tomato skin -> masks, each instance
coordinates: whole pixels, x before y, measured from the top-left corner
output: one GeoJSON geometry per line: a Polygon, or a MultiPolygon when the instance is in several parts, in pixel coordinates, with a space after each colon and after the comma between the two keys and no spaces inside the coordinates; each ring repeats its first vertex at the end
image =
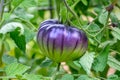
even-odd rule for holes
{"type": "Polygon", "coordinates": [[[83,55],[83,54],[86,50],[88,45],[88,40],[86,35],[83,31],[78,29],[74,27],[63,25],[65,24],[60,24],[59,22],[53,21],[52,23],[48,23],[49,21],[48,19],[45,25],[45,21],[43,26],[43,23],[41,24],[39,29],[38,31],[37,38],[37,42],[40,47],[40,48],[44,55],[48,57],[54,61],[57,62],[62,62],[66,61],[65,62],[70,60],[74,60],[78,58],[83,55]],[[53,23],[54,22],[56,23],[53,23]]]}
{"type": "Polygon", "coordinates": [[[59,24],[60,22],[58,20],[54,19],[51,19],[43,21],[40,25],[40,27],[43,27],[44,25],[53,24],[59,24]]]}

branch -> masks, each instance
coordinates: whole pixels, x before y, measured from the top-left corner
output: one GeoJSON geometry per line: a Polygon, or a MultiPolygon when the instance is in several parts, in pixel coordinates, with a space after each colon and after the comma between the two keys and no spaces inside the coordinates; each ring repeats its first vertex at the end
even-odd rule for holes
{"type": "Polygon", "coordinates": [[[81,24],[77,15],[69,6],[66,1],[67,0],[63,0],[63,1],[65,5],[69,12],[70,11],[72,14],[77,20],[79,24],[81,29],[84,30],[82,28],[82,24],[81,24]]]}

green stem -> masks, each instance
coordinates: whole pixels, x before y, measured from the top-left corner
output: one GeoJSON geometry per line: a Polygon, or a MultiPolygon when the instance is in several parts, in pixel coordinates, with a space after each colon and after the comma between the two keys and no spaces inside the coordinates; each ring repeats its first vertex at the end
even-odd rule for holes
{"type": "Polygon", "coordinates": [[[60,69],[60,64],[62,63],[57,63],[58,65],[56,70],[52,76],[52,80],[56,80],[56,76],[57,76],[60,69]]]}
{"type": "Polygon", "coordinates": [[[3,63],[2,62],[2,58],[4,51],[4,45],[5,35],[3,35],[1,43],[3,44],[1,44],[0,57],[0,66],[1,68],[3,63]]]}
{"type": "Polygon", "coordinates": [[[2,58],[4,51],[4,43],[2,43],[0,53],[0,66],[1,68],[3,63],[2,62],[2,58]]]}
{"type": "Polygon", "coordinates": [[[31,27],[28,27],[36,31],[37,30],[35,26],[30,22],[21,18],[15,18],[22,21],[26,23],[31,27]]]}
{"type": "MultiPolygon", "coordinates": [[[[2,14],[1,14],[1,8],[2,8],[0,3],[0,29],[2,27],[2,25],[5,22],[5,20],[7,20],[13,12],[22,3],[23,0],[21,2],[19,2],[19,4],[12,9],[11,10],[9,13],[8,17],[6,19],[2,19],[1,15],[3,15],[3,11],[2,11],[2,14]]],[[[3,3],[2,6],[6,6],[3,3]]],[[[1,0],[1,1],[4,1],[4,0],[1,0]]],[[[12,0],[9,1],[12,1],[12,0]]]]}
{"type": "Polygon", "coordinates": [[[116,8],[117,6],[120,10],[120,5],[116,4],[116,8]]]}
{"type": "Polygon", "coordinates": [[[52,8],[53,8],[52,4],[52,0],[49,0],[49,5],[50,11],[49,9],[50,13],[50,17],[52,20],[53,16],[53,12],[52,8]]]}
{"type": "Polygon", "coordinates": [[[110,11],[107,16],[106,22],[102,29],[93,37],[95,37],[101,33],[101,32],[105,30],[105,28],[109,29],[105,26],[107,26],[109,19],[110,15],[110,11]]]}
{"type": "Polygon", "coordinates": [[[108,22],[106,25],[106,38],[108,41],[109,37],[109,30],[107,26],[108,22]]]}
{"type": "Polygon", "coordinates": [[[55,0],[56,4],[56,10],[58,18],[59,22],[60,20],[60,6],[61,0],[55,0]]]}
{"type": "Polygon", "coordinates": [[[67,0],[63,0],[64,3],[66,7],[72,14],[77,20],[79,24],[81,29],[84,30],[82,28],[82,24],[80,22],[78,17],[74,11],[70,8],[66,1],[67,0]]]}
{"type": "Polygon", "coordinates": [[[4,20],[3,18],[0,22],[0,28],[1,28],[4,22],[4,20]]]}
{"type": "Polygon", "coordinates": [[[108,12],[107,20],[105,24],[106,37],[107,41],[109,38],[109,32],[108,27],[107,27],[110,15],[110,12],[108,12]]]}
{"type": "Polygon", "coordinates": [[[2,19],[4,11],[4,0],[1,0],[0,3],[0,21],[1,23],[2,19]]]}
{"type": "Polygon", "coordinates": [[[55,71],[59,71],[60,69],[60,64],[62,63],[58,63],[57,70],[55,71]]]}
{"type": "Polygon", "coordinates": [[[9,14],[11,15],[13,12],[24,0],[20,1],[22,2],[18,2],[20,3],[12,9],[9,14]]]}

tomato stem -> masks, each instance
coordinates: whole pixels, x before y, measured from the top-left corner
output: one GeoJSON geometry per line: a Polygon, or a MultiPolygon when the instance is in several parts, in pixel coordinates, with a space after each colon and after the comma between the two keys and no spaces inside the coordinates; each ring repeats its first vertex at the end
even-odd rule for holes
{"type": "Polygon", "coordinates": [[[72,15],[76,18],[79,24],[81,30],[82,29],[83,31],[82,24],[80,21],[78,16],[77,15],[70,7],[67,3],[66,0],[63,0],[63,1],[65,5],[68,10],[69,11],[70,11],[72,15]]]}
{"type": "Polygon", "coordinates": [[[58,72],[60,69],[60,67],[61,63],[58,63],[57,70],[58,72]]]}
{"type": "Polygon", "coordinates": [[[60,6],[61,0],[57,0],[55,1],[56,3],[56,10],[59,22],[60,20],[60,6]]]}
{"type": "Polygon", "coordinates": [[[49,4],[50,10],[50,17],[52,20],[53,16],[53,11],[52,0],[49,0],[49,4]]]}

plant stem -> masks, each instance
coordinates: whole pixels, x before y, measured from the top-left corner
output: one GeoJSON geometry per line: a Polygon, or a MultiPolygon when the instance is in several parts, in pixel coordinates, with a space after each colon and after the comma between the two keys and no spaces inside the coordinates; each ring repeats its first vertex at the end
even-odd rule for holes
{"type": "Polygon", "coordinates": [[[55,71],[59,71],[60,69],[60,64],[62,63],[58,63],[57,70],[55,71]]]}
{"type": "MultiPolygon", "coordinates": [[[[1,26],[1,25],[3,21],[2,19],[4,11],[4,0],[1,0],[0,3],[0,28],[1,26]]],[[[3,63],[2,62],[2,58],[4,51],[4,42],[3,42],[5,37],[4,34],[1,42],[1,44],[0,57],[0,66],[1,68],[3,63]]]]}
{"type": "Polygon", "coordinates": [[[49,6],[50,10],[49,8],[50,13],[50,17],[52,20],[53,16],[53,13],[52,6],[53,8],[52,4],[52,0],[49,0],[49,6]]]}
{"type": "Polygon", "coordinates": [[[110,12],[108,12],[107,20],[105,25],[106,29],[106,38],[108,41],[109,37],[109,32],[108,27],[107,27],[110,15],[110,12]]]}
{"type": "Polygon", "coordinates": [[[4,51],[4,45],[5,35],[3,35],[1,43],[3,44],[1,44],[0,55],[0,66],[1,68],[3,63],[2,62],[2,58],[4,51]]]}
{"type": "Polygon", "coordinates": [[[60,1],[62,0],[55,0],[56,4],[56,11],[57,13],[58,19],[60,22],[60,1]]]}
{"type": "Polygon", "coordinates": [[[67,0],[63,0],[64,3],[66,7],[72,14],[77,20],[79,24],[81,29],[84,30],[82,28],[82,24],[80,22],[78,17],[74,11],[69,7],[66,1],[67,0]]]}
{"type": "Polygon", "coordinates": [[[116,4],[116,8],[117,6],[120,10],[120,5],[116,4]]]}
{"type": "Polygon", "coordinates": [[[4,10],[4,0],[1,0],[0,3],[0,23],[2,20],[2,18],[4,10]]]}
{"type": "MultiPolygon", "coordinates": [[[[101,33],[106,27],[108,23],[110,15],[110,12],[108,12],[108,13],[105,25],[103,27],[94,37],[95,37],[101,33]]],[[[108,28],[107,27],[107,29],[108,29],[108,28]]]]}
{"type": "Polygon", "coordinates": [[[4,50],[4,43],[2,43],[0,53],[0,66],[1,68],[3,63],[2,62],[2,58],[4,50]]]}
{"type": "Polygon", "coordinates": [[[60,69],[60,64],[62,63],[57,63],[58,65],[56,70],[52,76],[52,79],[50,80],[56,80],[56,77],[60,69]]]}
{"type": "Polygon", "coordinates": [[[29,28],[35,30],[36,31],[37,30],[35,26],[30,22],[26,20],[25,20],[22,18],[14,18],[20,20],[24,22],[30,26],[29,28]]]}

